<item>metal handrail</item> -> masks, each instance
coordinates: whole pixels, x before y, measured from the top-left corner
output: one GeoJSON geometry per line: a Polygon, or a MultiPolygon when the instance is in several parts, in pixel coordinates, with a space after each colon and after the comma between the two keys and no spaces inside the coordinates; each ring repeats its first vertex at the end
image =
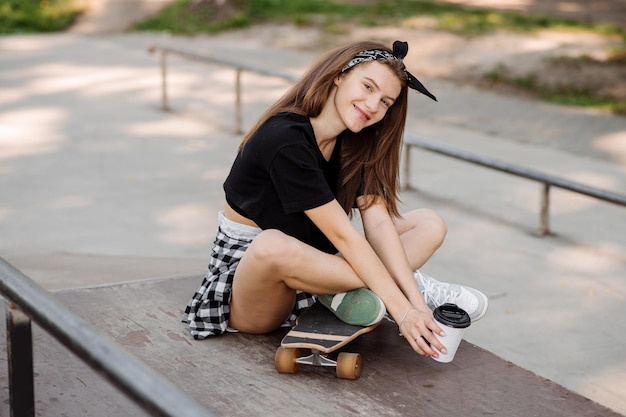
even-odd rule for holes
{"type": "Polygon", "coordinates": [[[243,133],[242,126],[242,106],[241,97],[242,93],[241,82],[241,76],[244,71],[250,72],[271,77],[278,78],[293,82],[297,80],[296,76],[278,71],[260,68],[206,55],[201,55],[191,52],[164,47],[155,46],[151,46],[147,49],[149,53],[160,53],[161,83],[161,107],[165,112],[170,110],[167,91],[167,59],[168,55],[173,55],[193,61],[209,64],[214,64],[234,68],[236,72],[235,77],[235,133],[239,134],[243,133]]]}
{"type": "MultiPolygon", "coordinates": [[[[409,135],[404,135],[404,176],[405,180],[404,189],[412,189],[409,181],[410,175],[410,147],[416,147],[467,162],[539,182],[543,184],[541,199],[539,234],[544,235],[550,234],[549,221],[550,188],[555,187],[567,190],[626,207],[626,196],[586,185],[555,176],[465,151],[424,139],[409,135]]],[[[232,67],[236,70],[235,121],[237,134],[242,133],[241,88],[240,80],[242,71],[247,71],[268,76],[281,78],[293,82],[298,78],[288,74],[233,62],[218,58],[206,56],[165,47],[152,46],[147,50],[152,53],[157,51],[161,53],[162,91],[162,106],[163,110],[169,110],[167,99],[166,75],[167,55],[172,54],[188,59],[209,64],[215,64],[232,67]]]]}
{"type": "Polygon", "coordinates": [[[492,169],[538,182],[543,183],[540,214],[540,235],[550,234],[549,225],[549,195],[550,187],[555,187],[591,197],[607,202],[626,207],[626,196],[616,193],[576,182],[560,177],[474,153],[429,140],[410,135],[404,135],[404,180],[403,189],[413,189],[410,183],[410,148],[415,147],[492,169]]]}
{"type": "Polygon", "coordinates": [[[27,417],[34,416],[34,404],[23,403],[33,401],[32,392],[32,337],[30,337],[30,320],[24,321],[24,315],[31,319],[85,363],[100,374],[143,409],[153,415],[163,417],[209,417],[213,415],[205,408],[178,388],[151,369],[133,357],[118,345],[103,336],[64,306],[55,300],[51,295],[25,275],[0,257],[0,293],[10,301],[7,311],[7,346],[9,366],[9,384],[12,416],[27,417]],[[23,357],[24,351],[30,351],[30,371],[24,364],[15,361],[15,357],[23,357]],[[14,313],[17,313],[17,329],[11,327],[14,313]],[[29,375],[30,381],[25,380],[23,372],[29,375]],[[22,392],[15,392],[20,388],[24,389],[26,395],[22,392]]]}

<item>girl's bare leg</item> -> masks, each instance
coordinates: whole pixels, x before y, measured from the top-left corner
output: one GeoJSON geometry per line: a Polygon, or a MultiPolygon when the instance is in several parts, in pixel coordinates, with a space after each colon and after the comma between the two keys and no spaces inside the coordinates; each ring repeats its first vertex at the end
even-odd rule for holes
{"type": "MultiPolygon", "coordinates": [[[[351,267],[341,256],[331,255],[318,250],[276,230],[266,230],[257,235],[241,260],[234,277],[229,326],[247,333],[264,333],[275,330],[283,323],[292,311],[295,301],[295,288],[314,294],[332,294],[346,291],[365,286],[351,267]]],[[[421,209],[409,212],[396,222],[396,228],[401,237],[411,267],[416,270],[423,265],[441,245],[446,233],[445,223],[433,210],[421,209]]]]}
{"type": "Polygon", "coordinates": [[[242,258],[234,276],[229,325],[234,328],[247,333],[264,333],[275,330],[283,323],[292,311],[295,301],[295,288],[314,294],[331,294],[346,291],[365,286],[362,281],[346,261],[342,257],[325,253],[303,243],[296,239],[276,230],[266,230],[257,235],[242,258]]]}
{"type": "Polygon", "coordinates": [[[429,209],[417,209],[404,214],[400,218],[396,220],[396,228],[400,237],[406,252],[409,263],[413,270],[421,268],[442,244],[445,238],[447,231],[447,227],[443,219],[435,212],[429,209]]]}

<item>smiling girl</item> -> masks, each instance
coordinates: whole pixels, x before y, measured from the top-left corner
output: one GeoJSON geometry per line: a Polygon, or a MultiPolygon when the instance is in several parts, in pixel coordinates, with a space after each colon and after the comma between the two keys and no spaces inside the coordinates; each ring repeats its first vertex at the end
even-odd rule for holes
{"type": "Polygon", "coordinates": [[[377,42],[358,42],[333,51],[321,59],[276,103],[264,114],[243,140],[224,186],[226,204],[219,214],[219,225],[207,274],[186,309],[184,318],[196,340],[230,331],[264,334],[291,322],[317,299],[342,320],[351,324],[368,325],[381,320],[388,312],[417,354],[437,356],[431,344],[441,351],[446,350],[431,332],[442,333],[430,310],[444,303],[451,302],[466,310],[475,322],[486,314],[488,301],[484,294],[470,287],[438,282],[418,270],[442,244],[447,230],[444,221],[432,210],[419,209],[400,215],[398,209],[399,163],[407,111],[407,96],[409,87],[437,100],[405,67],[402,60],[408,51],[407,43],[396,41],[392,50],[377,42]],[[353,210],[359,210],[364,233],[357,230],[351,222],[353,210]]]}

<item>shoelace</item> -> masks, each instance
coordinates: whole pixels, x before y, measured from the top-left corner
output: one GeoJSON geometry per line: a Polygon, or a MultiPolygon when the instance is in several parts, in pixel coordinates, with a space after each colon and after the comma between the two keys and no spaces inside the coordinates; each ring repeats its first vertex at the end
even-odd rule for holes
{"type": "Polygon", "coordinates": [[[461,295],[461,287],[454,285],[445,283],[441,283],[425,275],[420,273],[420,282],[424,288],[423,295],[426,303],[434,307],[441,305],[447,302],[452,302],[461,295]]]}

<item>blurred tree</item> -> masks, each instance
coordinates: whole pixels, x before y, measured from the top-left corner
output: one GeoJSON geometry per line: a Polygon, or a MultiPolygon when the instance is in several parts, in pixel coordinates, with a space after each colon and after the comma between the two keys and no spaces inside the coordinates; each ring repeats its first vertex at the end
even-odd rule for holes
{"type": "Polygon", "coordinates": [[[28,0],[0,0],[0,33],[29,33],[62,31],[71,25],[79,14],[83,12],[83,8],[76,0],[42,0],[38,1],[28,0]]]}

